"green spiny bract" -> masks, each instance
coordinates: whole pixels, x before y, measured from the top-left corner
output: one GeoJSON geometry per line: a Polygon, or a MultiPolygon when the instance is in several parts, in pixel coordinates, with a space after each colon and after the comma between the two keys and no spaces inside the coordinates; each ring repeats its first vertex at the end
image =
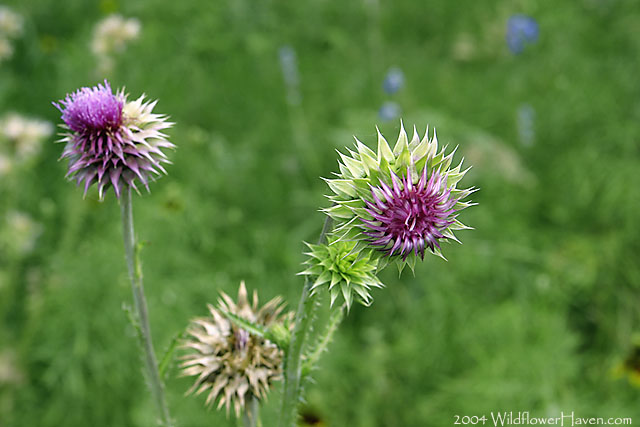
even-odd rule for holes
{"type": "Polygon", "coordinates": [[[390,261],[396,261],[400,270],[407,264],[413,269],[418,256],[423,257],[426,249],[443,258],[439,242],[444,239],[458,241],[453,231],[469,228],[457,219],[458,212],[473,204],[462,200],[474,192],[474,188],[461,189],[456,186],[468,170],[462,170],[462,162],[452,169],[451,165],[455,150],[447,155],[445,147],[438,151],[437,138],[434,131],[432,140],[428,138],[428,128],[421,140],[414,126],[413,138],[409,140],[402,124],[400,133],[393,150],[378,130],[377,154],[356,138],[356,151],[348,150],[347,154],[340,153],[339,171],[334,179],[325,179],[332,192],[328,197],[333,205],[323,211],[337,222],[333,233],[334,241],[354,242],[353,252],[379,260],[378,270],[382,268],[390,261]]]}
{"type": "Polygon", "coordinates": [[[318,291],[321,287],[326,286],[330,294],[330,301],[331,307],[341,294],[349,310],[355,295],[357,300],[367,306],[371,304],[372,298],[369,292],[372,287],[380,288],[384,286],[376,276],[378,262],[367,254],[360,255],[354,252],[355,242],[335,241],[325,245],[319,245],[307,244],[311,251],[305,254],[309,256],[305,264],[309,267],[299,274],[310,276],[313,281],[311,288],[312,294],[318,291]]]}

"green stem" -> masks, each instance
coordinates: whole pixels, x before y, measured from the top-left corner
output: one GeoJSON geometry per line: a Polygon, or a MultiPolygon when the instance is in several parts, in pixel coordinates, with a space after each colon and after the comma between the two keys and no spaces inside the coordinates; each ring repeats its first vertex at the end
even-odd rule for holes
{"type": "Polygon", "coordinates": [[[345,305],[343,305],[332,311],[329,320],[328,324],[324,332],[321,336],[313,350],[309,355],[303,366],[303,374],[310,372],[319,360],[321,355],[327,348],[332,339],[334,334],[342,320],[344,316],[344,311],[345,305]]]}
{"type": "Polygon", "coordinates": [[[253,396],[249,396],[246,401],[245,410],[243,417],[243,423],[244,427],[261,427],[262,423],[260,422],[259,415],[259,400],[253,396]]]}
{"type": "Polygon", "coordinates": [[[169,427],[173,426],[165,400],[163,384],[159,375],[157,362],[153,347],[149,323],[147,305],[143,286],[142,273],[137,254],[133,222],[131,188],[126,185],[121,201],[121,208],[125,254],[133,295],[136,316],[139,323],[139,329],[141,342],[144,353],[143,358],[148,379],[148,385],[159,412],[162,425],[169,427]]]}
{"type": "MultiPolygon", "coordinates": [[[[295,324],[287,354],[284,372],[284,389],[280,419],[280,427],[295,427],[297,424],[297,406],[300,398],[301,376],[301,366],[302,352],[309,329],[311,320],[315,305],[313,300],[309,298],[312,282],[307,276],[304,285],[295,318],[295,324]]],[[[319,244],[323,243],[332,226],[332,219],[327,215],[319,240],[319,244]]]]}

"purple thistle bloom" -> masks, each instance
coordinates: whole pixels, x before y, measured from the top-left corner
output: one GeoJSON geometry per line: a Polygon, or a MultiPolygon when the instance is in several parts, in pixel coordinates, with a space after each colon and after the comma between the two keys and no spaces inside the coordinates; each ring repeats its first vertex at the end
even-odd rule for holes
{"type": "Polygon", "coordinates": [[[392,187],[381,181],[380,186],[371,188],[373,201],[366,201],[366,211],[372,216],[372,220],[361,219],[364,232],[369,238],[367,242],[385,252],[388,256],[401,255],[404,261],[412,251],[423,259],[426,246],[433,252],[435,248],[440,248],[439,240],[445,237],[443,233],[455,220],[455,211],[454,206],[459,201],[451,196],[451,189],[446,187],[447,176],[434,171],[428,179],[426,166],[417,184],[413,184],[409,168],[404,178],[399,178],[395,173],[391,172],[392,187]]]}
{"type": "Polygon", "coordinates": [[[67,177],[73,177],[79,186],[83,182],[85,195],[91,185],[97,182],[99,198],[103,200],[104,190],[111,186],[119,199],[123,185],[132,186],[137,192],[136,179],[149,190],[148,184],[158,175],[166,172],[160,163],[170,163],[160,148],[175,148],[161,131],[172,126],[164,116],[151,113],[156,102],[143,102],[143,97],[127,103],[127,97],[122,90],[114,94],[106,79],[104,84],[90,88],[84,87],[69,95],[58,103],[53,103],[62,113],[63,126],[67,131],[61,140],[66,146],[61,158],[69,158],[67,177]]]}
{"type": "Polygon", "coordinates": [[[511,53],[518,54],[522,52],[526,43],[531,43],[536,42],[539,36],[539,27],[537,21],[532,17],[520,14],[511,16],[507,22],[506,41],[511,53]]]}
{"type": "Polygon", "coordinates": [[[122,115],[123,105],[123,100],[114,95],[108,82],[105,79],[105,84],[90,88],[85,87],[80,89],[75,93],[67,96],[61,103],[63,107],[57,104],[53,104],[63,113],[62,119],[72,131],[83,134],[88,133],[98,133],[102,132],[106,133],[118,130],[122,124],[123,119],[122,115]]]}

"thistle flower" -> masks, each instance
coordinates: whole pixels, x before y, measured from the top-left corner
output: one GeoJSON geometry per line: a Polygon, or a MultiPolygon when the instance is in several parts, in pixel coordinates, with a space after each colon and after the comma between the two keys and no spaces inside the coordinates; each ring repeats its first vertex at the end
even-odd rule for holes
{"type": "Polygon", "coordinates": [[[194,320],[186,331],[191,338],[182,346],[195,351],[182,357],[183,376],[197,376],[196,381],[187,394],[195,393],[197,395],[209,390],[205,403],[210,406],[218,398],[218,409],[225,405],[227,412],[233,406],[236,416],[240,416],[248,396],[258,399],[264,398],[272,382],[279,379],[282,371],[283,352],[271,341],[254,335],[234,324],[224,316],[225,311],[266,329],[285,324],[293,313],[281,314],[284,308],[281,297],[276,297],[260,308],[258,306],[258,297],[255,290],[250,304],[245,285],[243,281],[239,287],[237,303],[222,292],[217,309],[208,304],[211,316],[194,320]]]}
{"type": "Polygon", "coordinates": [[[3,60],[8,59],[12,58],[13,52],[13,48],[10,42],[5,38],[1,36],[0,37],[0,64],[3,60]]]}
{"type": "Polygon", "coordinates": [[[372,216],[372,220],[362,219],[364,232],[370,239],[371,245],[379,248],[390,256],[399,255],[405,260],[412,251],[423,259],[426,246],[432,251],[440,246],[438,240],[444,237],[442,231],[453,224],[453,207],[457,200],[450,197],[451,190],[443,186],[443,175],[435,170],[428,179],[426,166],[415,186],[409,168],[403,178],[399,178],[395,173],[391,172],[392,188],[383,182],[378,187],[373,187],[371,194],[374,202],[366,201],[366,212],[372,216]]]}
{"type": "Polygon", "coordinates": [[[131,186],[137,191],[136,181],[141,182],[148,191],[148,183],[163,173],[167,174],[161,163],[170,163],[161,149],[176,147],[167,140],[163,130],[171,127],[173,123],[167,122],[166,116],[152,113],[156,102],[144,101],[144,95],[133,101],[128,101],[122,89],[114,94],[106,79],[104,84],[90,88],[84,87],[54,105],[62,112],[63,127],[66,131],[60,141],[67,143],[61,158],[69,158],[67,177],[75,178],[78,185],[84,182],[84,195],[92,184],[97,183],[99,197],[102,201],[106,188],[113,187],[115,194],[119,199],[123,186],[131,186]]]}
{"type": "Polygon", "coordinates": [[[141,26],[139,20],[135,18],[126,19],[116,13],[108,16],[97,23],[94,29],[91,45],[92,52],[96,57],[98,61],[98,72],[103,75],[111,72],[115,63],[114,58],[114,54],[124,51],[127,43],[138,38],[141,26]]]}
{"type": "Polygon", "coordinates": [[[108,16],[97,23],[95,27],[91,44],[91,50],[96,56],[109,55],[124,50],[127,42],[136,39],[139,35],[141,26],[139,20],[132,18],[126,19],[116,13],[108,16]]]}
{"type": "Polygon", "coordinates": [[[23,30],[23,18],[19,15],[14,12],[9,8],[0,4],[0,36],[4,36],[10,38],[14,38],[20,36],[23,30]]]}
{"type": "Polygon", "coordinates": [[[377,154],[356,139],[356,151],[349,150],[347,155],[341,153],[340,171],[336,178],[325,180],[334,194],[328,196],[334,205],[324,211],[338,222],[334,234],[336,240],[355,242],[353,252],[358,253],[367,249],[374,250],[371,256],[380,260],[378,268],[382,268],[389,260],[397,261],[401,269],[407,264],[413,269],[418,256],[422,259],[426,250],[442,257],[439,244],[445,240],[457,240],[452,231],[469,228],[457,219],[458,212],[472,204],[463,200],[476,189],[460,189],[456,186],[468,170],[461,170],[462,162],[454,168],[449,168],[455,151],[445,156],[445,148],[439,151],[435,131],[430,141],[427,132],[421,140],[415,128],[410,142],[402,124],[401,131],[393,151],[378,130],[377,154]]]}
{"type": "Polygon", "coordinates": [[[15,113],[10,113],[0,119],[0,139],[5,139],[11,144],[14,154],[18,160],[25,160],[34,156],[40,151],[42,141],[52,135],[53,131],[53,125],[46,121],[28,118],[15,113]]]}
{"type": "Polygon", "coordinates": [[[373,300],[368,291],[373,287],[380,288],[384,286],[376,276],[377,260],[373,259],[367,254],[359,255],[354,252],[355,242],[338,241],[323,245],[307,244],[311,251],[305,254],[310,257],[305,263],[309,268],[298,274],[310,276],[315,280],[310,289],[313,295],[320,287],[327,285],[330,295],[330,305],[332,306],[341,293],[349,310],[355,294],[360,303],[369,306],[373,300]]]}
{"type": "Polygon", "coordinates": [[[36,247],[37,241],[43,230],[43,228],[41,224],[33,220],[29,214],[18,211],[10,211],[6,213],[5,223],[0,225],[0,249],[14,256],[23,256],[32,252],[36,247]]]}

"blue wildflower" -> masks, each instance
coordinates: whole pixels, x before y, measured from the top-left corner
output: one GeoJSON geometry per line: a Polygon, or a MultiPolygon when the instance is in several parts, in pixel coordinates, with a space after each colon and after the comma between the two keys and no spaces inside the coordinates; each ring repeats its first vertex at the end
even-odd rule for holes
{"type": "Polygon", "coordinates": [[[295,50],[289,45],[284,45],[279,49],[278,53],[283,76],[285,83],[289,86],[298,86],[299,80],[297,65],[297,58],[295,50]]]}
{"type": "Polygon", "coordinates": [[[537,42],[539,35],[539,27],[537,21],[532,17],[518,14],[510,17],[507,22],[506,39],[507,45],[510,51],[515,54],[519,54],[524,50],[525,44],[537,42]]]}
{"type": "Polygon", "coordinates": [[[517,128],[520,141],[523,146],[530,146],[533,144],[535,137],[535,119],[536,113],[533,107],[528,104],[522,104],[517,111],[517,128]]]}
{"type": "Polygon", "coordinates": [[[397,68],[391,68],[388,72],[383,82],[383,88],[386,93],[390,95],[394,94],[403,88],[405,79],[404,74],[401,69],[397,68]]]}
{"type": "Polygon", "coordinates": [[[390,121],[399,118],[401,111],[401,107],[397,103],[390,101],[386,101],[380,108],[378,113],[380,118],[384,121],[390,121]]]}
{"type": "Polygon", "coordinates": [[[299,75],[297,61],[297,56],[295,51],[290,45],[285,45],[280,47],[278,52],[281,69],[286,88],[287,96],[287,100],[290,105],[299,105],[301,101],[301,97],[299,89],[299,75]]]}

